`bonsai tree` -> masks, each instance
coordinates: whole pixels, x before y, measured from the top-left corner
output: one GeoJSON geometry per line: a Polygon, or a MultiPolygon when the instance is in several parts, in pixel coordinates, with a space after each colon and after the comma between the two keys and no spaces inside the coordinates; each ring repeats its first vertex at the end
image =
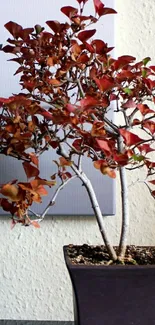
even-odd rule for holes
{"type": "Polygon", "coordinates": [[[12,37],[6,41],[10,44],[1,48],[1,51],[15,55],[10,61],[16,62],[19,66],[15,74],[20,74],[20,84],[23,91],[8,98],[0,98],[0,153],[21,160],[27,177],[27,183],[20,180],[12,180],[5,184],[1,184],[1,196],[0,203],[2,208],[10,213],[13,225],[20,223],[25,226],[32,225],[39,228],[39,223],[44,219],[49,209],[55,202],[61,189],[65,187],[73,178],[78,177],[86,189],[105,245],[112,261],[124,260],[126,250],[129,219],[127,184],[125,170],[143,169],[146,177],[143,182],[151,193],[150,199],[155,197],[154,185],[155,163],[151,155],[155,148],[155,66],[150,65],[150,57],[145,58],[139,62],[132,56],[124,55],[116,59],[111,56],[112,48],[101,39],[95,39],[95,25],[104,15],[117,13],[114,9],[105,7],[101,0],[94,0],[94,13],[86,16],[83,11],[88,0],[77,0],[77,7],[67,6],[61,8],[62,13],[67,17],[67,22],[63,23],[53,20],[45,22],[52,32],[45,31],[43,27],[37,25],[33,28],[25,28],[12,21],[6,23],[5,27],[10,33],[12,37]],[[101,178],[105,175],[112,178],[120,177],[122,206],[122,227],[119,246],[116,252],[105,229],[102,213],[93,187],[90,180],[84,172],[82,166],[82,160],[84,155],[97,170],[101,178]],[[39,160],[46,150],[55,150],[60,157],[54,162],[57,166],[57,173],[51,176],[50,180],[42,179],[39,167],[39,160]],[[55,193],[44,211],[39,215],[30,209],[33,202],[42,203],[42,195],[48,195],[47,187],[55,186],[55,193]],[[117,123],[110,119],[108,114],[109,110],[113,111],[117,123]]]}

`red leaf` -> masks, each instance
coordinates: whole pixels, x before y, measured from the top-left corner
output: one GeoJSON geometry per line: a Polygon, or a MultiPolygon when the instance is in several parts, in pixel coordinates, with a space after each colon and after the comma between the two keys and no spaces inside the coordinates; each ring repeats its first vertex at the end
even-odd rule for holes
{"type": "Polygon", "coordinates": [[[89,59],[89,58],[86,53],[82,53],[77,60],[77,63],[81,63],[84,64],[88,63],[89,59]]]}
{"type": "Polygon", "coordinates": [[[107,76],[105,76],[100,79],[94,78],[95,81],[101,92],[102,91],[108,91],[114,87],[115,85],[115,83],[113,79],[107,76]]]}
{"type": "Polygon", "coordinates": [[[60,164],[60,166],[63,166],[61,167],[66,166],[71,166],[72,165],[72,161],[70,161],[64,158],[65,157],[61,157],[59,158],[60,164]]]}
{"type": "Polygon", "coordinates": [[[39,160],[37,156],[33,153],[29,153],[30,158],[33,164],[37,166],[38,168],[39,164],[39,160]]]}
{"type": "Polygon", "coordinates": [[[66,104],[66,109],[70,112],[76,112],[74,111],[78,108],[77,107],[76,105],[68,104],[70,103],[66,104]]]}
{"type": "Polygon", "coordinates": [[[16,47],[8,45],[7,45],[3,47],[2,50],[2,51],[6,53],[10,53],[15,54],[20,52],[20,47],[16,47]]]}
{"type": "MultiPolygon", "coordinates": [[[[117,74],[117,78],[119,81],[123,81],[127,79],[128,79],[132,80],[134,76],[134,73],[130,71],[123,69],[125,70],[123,70],[119,73],[117,74]]],[[[121,65],[123,64],[119,62],[121,65]]],[[[116,66],[117,68],[117,63],[116,66]]]]}
{"type": "Polygon", "coordinates": [[[136,58],[132,56],[130,56],[124,55],[126,56],[122,56],[117,59],[113,64],[115,70],[118,70],[128,64],[133,62],[136,58]]]}
{"type": "Polygon", "coordinates": [[[91,43],[91,47],[92,45],[95,50],[95,53],[99,54],[103,54],[108,52],[113,48],[108,48],[106,42],[105,44],[102,40],[96,39],[97,40],[93,40],[91,43]]]}
{"type": "Polygon", "coordinates": [[[154,87],[155,89],[155,80],[152,80],[148,78],[143,78],[143,80],[149,89],[152,90],[154,87]]]}
{"type": "Polygon", "coordinates": [[[129,158],[127,152],[126,153],[122,153],[114,154],[114,159],[118,164],[122,166],[127,165],[129,158]]]}
{"type": "Polygon", "coordinates": [[[155,180],[151,180],[151,181],[148,182],[152,184],[155,185],[155,180]]]}
{"type": "Polygon", "coordinates": [[[65,173],[67,178],[72,178],[72,174],[68,172],[65,173]]]}
{"type": "Polygon", "coordinates": [[[69,19],[71,19],[78,14],[78,9],[71,6],[65,6],[61,8],[61,12],[66,15],[69,19]]]}
{"type": "Polygon", "coordinates": [[[96,31],[96,29],[92,29],[94,30],[87,30],[83,31],[78,34],[78,37],[81,42],[85,42],[86,41],[94,35],[96,31]]]}
{"type": "Polygon", "coordinates": [[[50,187],[55,185],[56,183],[56,181],[55,180],[49,181],[45,179],[42,179],[38,177],[38,178],[33,179],[30,183],[32,187],[32,189],[37,191],[37,189],[38,189],[40,185],[45,185],[50,187]]]}
{"type": "Polygon", "coordinates": [[[36,193],[40,195],[44,196],[48,195],[48,191],[45,189],[43,185],[39,185],[36,190],[36,193]]]}
{"type": "Polygon", "coordinates": [[[99,105],[99,103],[97,99],[93,97],[89,96],[86,97],[79,102],[81,108],[84,109],[92,108],[98,105],[99,105]]]}
{"type": "Polygon", "coordinates": [[[142,123],[143,127],[148,129],[151,133],[153,135],[155,132],[155,122],[151,121],[145,121],[143,122],[142,123]]]}
{"type": "Polygon", "coordinates": [[[106,161],[104,160],[98,160],[94,162],[94,166],[96,169],[100,169],[100,170],[103,175],[107,175],[112,178],[116,178],[116,174],[115,171],[108,166],[106,161]]]}
{"type": "Polygon", "coordinates": [[[129,146],[136,145],[142,141],[143,141],[145,140],[136,135],[128,131],[123,129],[119,129],[120,133],[124,139],[126,145],[129,146]]]}
{"type": "Polygon", "coordinates": [[[76,150],[80,151],[81,150],[82,140],[83,139],[76,139],[72,144],[73,148],[74,146],[76,150]]]}
{"type": "Polygon", "coordinates": [[[107,166],[107,162],[104,160],[97,160],[95,161],[94,162],[94,166],[96,169],[100,169],[100,168],[103,163],[106,167],[107,166]]]}
{"type": "Polygon", "coordinates": [[[137,107],[141,113],[141,114],[145,116],[146,115],[152,113],[154,113],[155,115],[155,112],[148,107],[148,105],[144,104],[138,104],[137,107]]]}
{"type": "Polygon", "coordinates": [[[143,144],[143,145],[136,147],[141,151],[139,152],[143,152],[143,150],[146,154],[150,152],[155,151],[155,149],[151,148],[149,144],[143,144]]]}
{"type": "Polygon", "coordinates": [[[86,50],[90,52],[90,53],[94,53],[95,51],[93,47],[93,45],[92,47],[89,43],[85,42],[84,45],[86,50]]]}
{"type": "Polygon", "coordinates": [[[0,198],[0,205],[3,209],[3,210],[7,211],[11,211],[12,207],[12,203],[11,203],[5,198],[0,198]]]}
{"type": "Polygon", "coordinates": [[[151,192],[151,194],[155,199],[155,190],[151,192]]]}
{"type": "Polygon", "coordinates": [[[150,169],[155,168],[155,162],[151,162],[153,161],[146,160],[145,162],[146,166],[150,169]]]}
{"type": "Polygon", "coordinates": [[[9,183],[8,183],[4,185],[3,184],[1,191],[0,191],[2,194],[3,195],[9,198],[9,200],[16,202],[22,199],[22,197],[21,193],[19,189],[16,185],[13,185],[9,183]]]}
{"type": "Polygon", "coordinates": [[[26,29],[22,29],[19,34],[20,37],[24,40],[30,39],[29,38],[30,34],[33,33],[34,29],[35,28],[24,28],[26,29]]]}
{"type": "Polygon", "coordinates": [[[39,171],[38,168],[37,168],[33,166],[28,162],[23,162],[23,166],[26,174],[28,178],[35,177],[39,175],[39,171]]]}
{"type": "Polygon", "coordinates": [[[0,104],[7,104],[13,101],[14,101],[15,97],[13,95],[12,97],[6,98],[1,97],[0,100],[0,104]]]}
{"type": "Polygon", "coordinates": [[[61,22],[55,21],[46,21],[46,24],[55,32],[53,33],[58,33],[60,29],[61,24],[59,23],[61,22]]]}
{"type": "Polygon", "coordinates": [[[49,32],[45,32],[47,31],[43,32],[42,32],[41,36],[41,40],[44,41],[50,41],[48,40],[52,39],[53,36],[54,35],[49,32]]]}
{"type": "Polygon", "coordinates": [[[108,141],[104,140],[102,140],[96,139],[96,141],[101,150],[106,151],[109,153],[111,153],[111,149],[108,144],[108,141]]]}
{"type": "Polygon", "coordinates": [[[40,228],[40,226],[38,222],[34,220],[34,221],[29,222],[36,228],[40,228]]]}
{"type": "Polygon", "coordinates": [[[37,191],[32,189],[31,183],[18,183],[19,186],[22,190],[27,191],[30,193],[31,193],[32,196],[32,200],[37,203],[41,203],[42,201],[41,202],[41,197],[39,193],[37,193],[37,191]]]}
{"type": "Polygon", "coordinates": [[[101,167],[101,169],[100,169],[102,173],[109,176],[109,177],[114,179],[115,177],[116,179],[116,174],[114,170],[109,167],[101,167]]]}
{"type": "Polygon", "coordinates": [[[100,16],[108,14],[113,14],[117,12],[113,9],[111,8],[106,8],[103,3],[99,0],[92,0],[94,1],[94,5],[96,13],[100,16]]]}
{"type": "Polygon", "coordinates": [[[43,116],[48,120],[52,120],[53,119],[53,115],[49,112],[45,110],[43,111],[38,112],[39,114],[43,116]]]}
{"type": "Polygon", "coordinates": [[[4,25],[4,27],[14,36],[12,37],[18,38],[20,33],[21,33],[22,29],[22,26],[14,22],[10,21],[4,25]]]}
{"type": "Polygon", "coordinates": [[[128,99],[130,100],[126,100],[128,101],[121,106],[126,109],[129,108],[136,108],[137,106],[133,99],[128,99]]]}
{"type": "Polygon", "coordinates": [[[50,144],[52,148],[56,149],[58,147],[59,143],[58,141],[52,141],[52,140],[48,142],[49,144],[49,146],[50,144]]]}
{"type": "Polygon", "coordinates": [[[155,72],[155,66],[150,66],[149,68],[155,72]]]}

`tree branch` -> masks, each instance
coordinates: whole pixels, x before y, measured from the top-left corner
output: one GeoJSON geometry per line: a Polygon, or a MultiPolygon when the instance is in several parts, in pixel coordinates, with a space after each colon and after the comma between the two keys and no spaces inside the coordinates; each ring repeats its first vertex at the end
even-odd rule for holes
{"type": "Polygon", "coordinates": [[[64,182],[60,184],[60,185],[56,190],[52,198],[43,212],[40,217],[37,221],[40,222],[44,219],[48,212],[50,208],[50,207],[54,205],[57,197],[59,193],[69,182],[77,177],[78,176],[74,175],[73,176],[64,182]]]}
{"type": "MultiPolygon", "coordinates": [[[[121,233],[119,246],[119,250],[118,255],[121,259],[124,258],[125,253],[126,249],[127,242],[127,238],[129,226],[129,211],[128,194],[127,179],[126,174],[125,167],[120,167],[119,171],[120,179],[121,190],[122,214],[122,220],[121,233]]],[[[122,146],[123,140],[121,136],[118,139],[118,148],[119,152],[122,152],[122,146]]]]}

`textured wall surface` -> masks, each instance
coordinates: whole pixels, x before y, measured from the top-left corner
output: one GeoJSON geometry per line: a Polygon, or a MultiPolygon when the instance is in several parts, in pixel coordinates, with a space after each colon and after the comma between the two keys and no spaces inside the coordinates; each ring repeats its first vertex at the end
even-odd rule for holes
{"type": "MultiPolygon", "coordinates": [[[[102,242],[94,217],[58,218],[48,218],[41,226],[39,230],[17,226],[11,232],[10,227],[10,221],[3,218],[0,219],[0,319],[47,320],[64,320],[68,321],[73,319],[71,289],[69,277],[65,268],[63,257],[62,246],[69,243],[77,243],[100,244],[102,242]]],[[[155,48],[154,44],[155,26],[154,19],[155,5],[155,1],[151,0],[125,0],[116,0],[116,9],[119,13],[116,18],[116,55],[128,54],[136,56],[139,60],[146,56],[151,56],[155,65],[155,48]]],[[[137,178],[143,179],[143,175],[136,172],[129,176],[129,194],[130,202],[131,224],[128,243],[146,245],[155,243],[155,203],[150,197],[148,191],[142,183],[137,183],[133,185],[137,178]]],[[[120,218],[119,181],[117,184],[117,215],[105,218],[106,227],[112,238],[114,244],[118,244],[118,236],[120,229],[120,218]]]]}

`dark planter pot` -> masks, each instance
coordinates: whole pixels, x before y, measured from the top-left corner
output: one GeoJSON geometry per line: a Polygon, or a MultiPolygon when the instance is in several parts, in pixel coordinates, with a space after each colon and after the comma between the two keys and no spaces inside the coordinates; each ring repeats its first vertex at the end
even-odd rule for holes
{"type": "Polygon", "coordinates": [[[74,296],[74,310],[75,324],[82,325],[155,325],[155,266],[134,266],[130,265],[126,266],[94,266],[74,265],[68,260],[66,249],[65,245],[64,250],[65,261],[70,275],[74,296]]]}

